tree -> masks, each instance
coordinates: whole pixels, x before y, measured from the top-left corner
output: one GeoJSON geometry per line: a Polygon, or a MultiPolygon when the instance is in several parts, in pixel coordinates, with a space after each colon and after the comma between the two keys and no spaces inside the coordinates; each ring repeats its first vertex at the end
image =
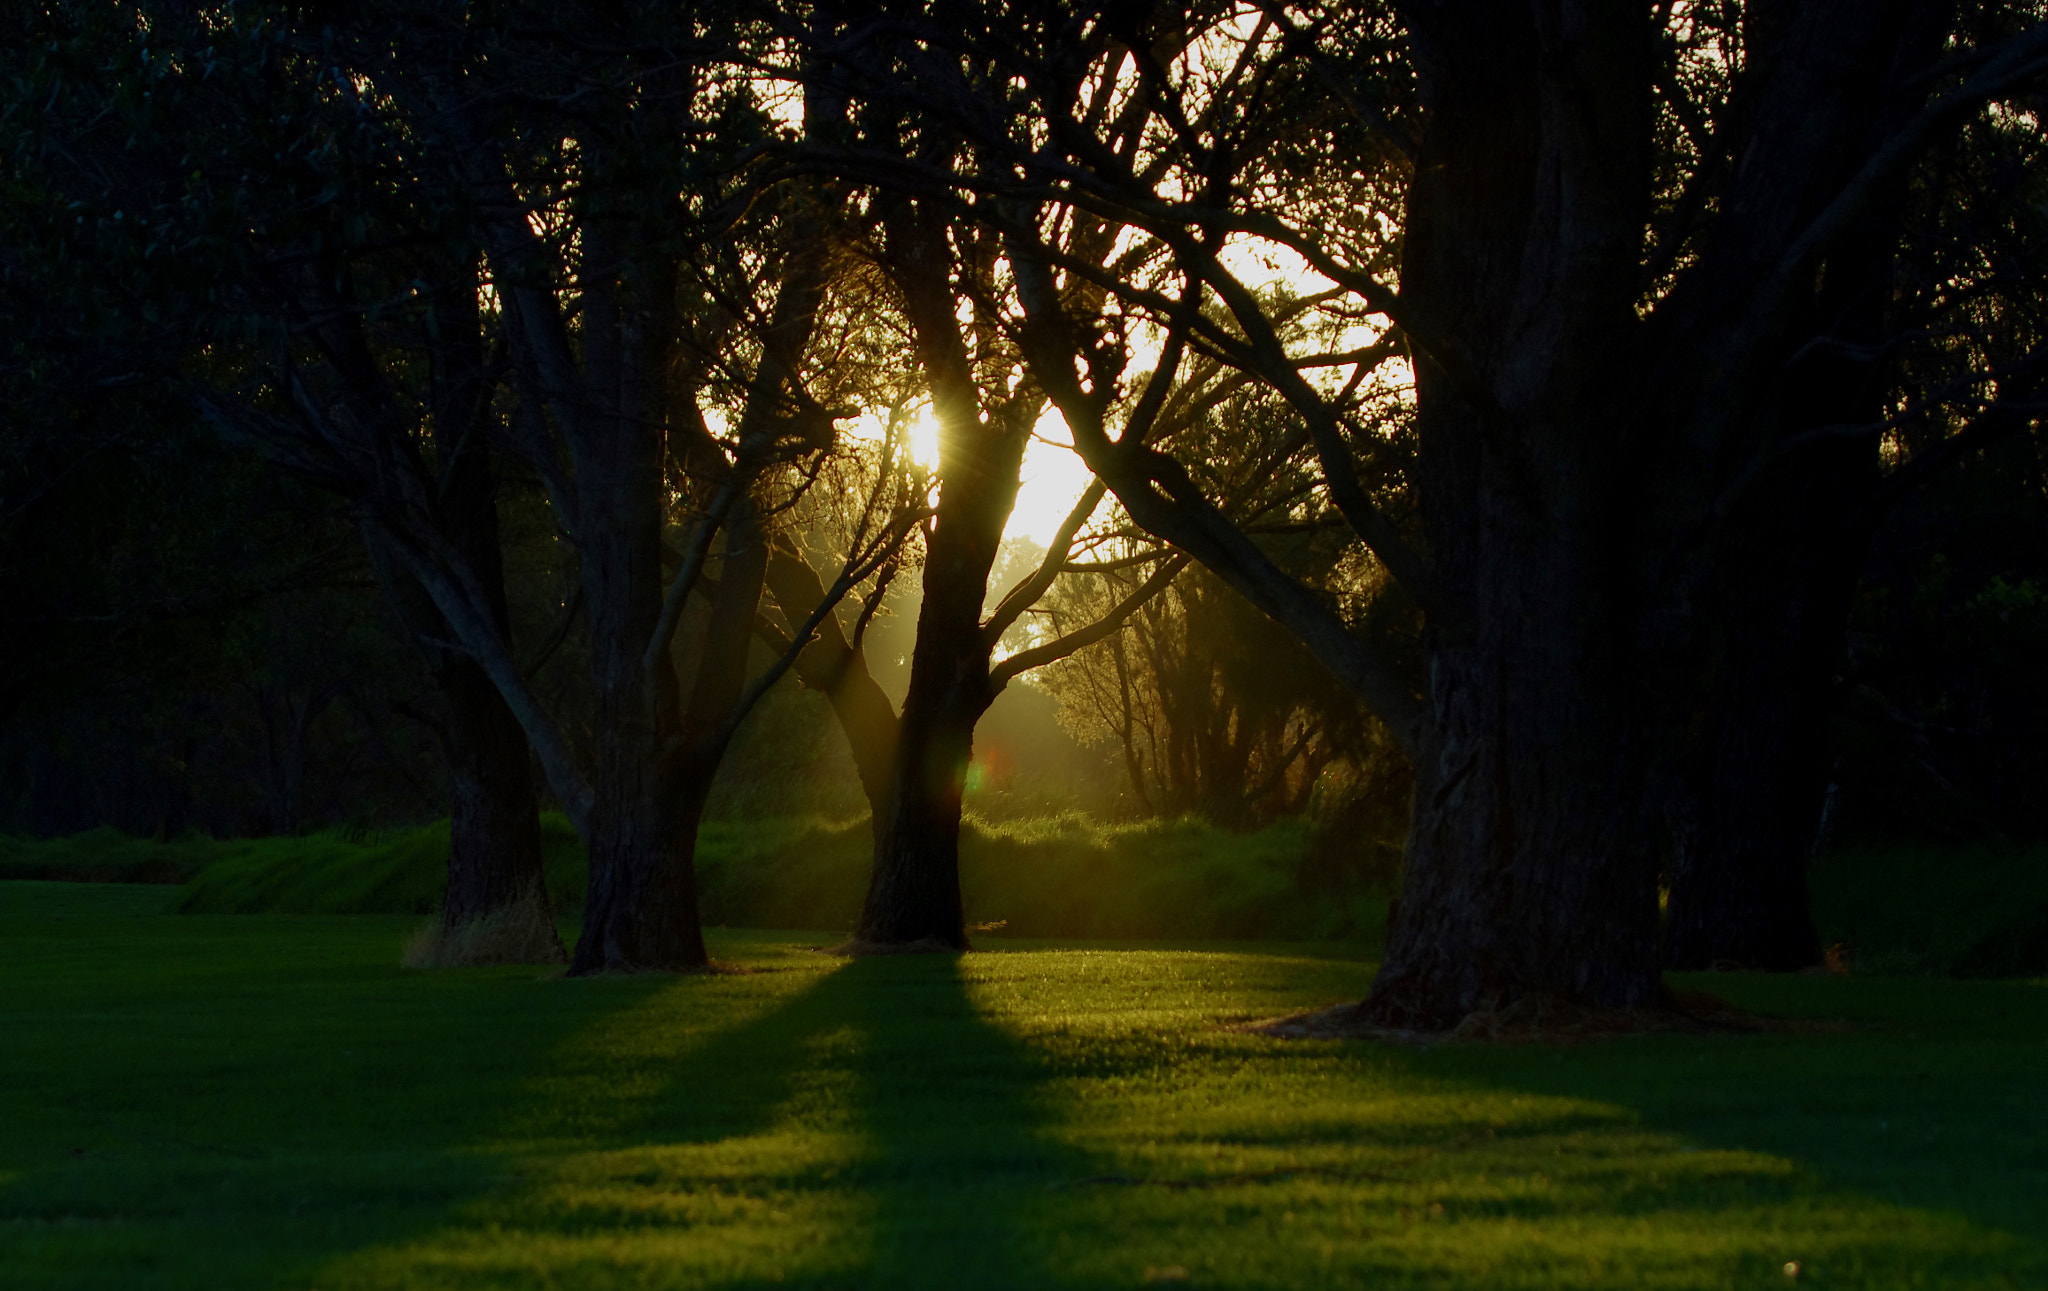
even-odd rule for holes
{"type": "MultiPolygon", "coordinates": [[[[184,310],[215,330],[184,371],[213,422],[346,499],[403,613],[454,690],[511,716],[472,727],[458,743],[514,772],[505,738],[520,730],[591,854],[591,885],[573,972],[703,965],[690,856],[703,799],[733,729],[789,660],[750,680],[746,652],[773,520],[834,440],[835,411],[852,391],[832,364],[834,333],[857,325],[825,316],[835,257],[833,193],[819,184],[756,185],[747,160],[781,139],[747,76],[729,63],[745,32],[739,18],[645,6],[585,12],[550,7],[513,26],[392,9],[311,30],[290,13],[238,10],[229,22],[154,9],[111,42],[140,136],[161,150],[111,149],[116,178],[153,238],[124,260],[145,310],[184,310]],[[588,666],[586,750],[538,691],[510,635],[489,506],[490,455],[514,457],[545,486],[550,514],[575,558],[588,666]],[[189,306],[171,291],[178,275],[146,272],[160,244],[206,254],[169,259],[208,280],[189,306]],[[720,595],[689,641],[679,641],[692,588],[708,566],[719,570],[720,595]]],[[[879,511],[815,615],[886,560],[921,513],[879,511]]],[[[834,105],[812,95],[807,128],[830,131],[834,105]]],[[[103,295],[133,289],[99,269],[103,295]]]]}
{"type": "MultiPolygon", "coordinates": [[[[294,417],[345,416],[372,441],[405,443],[437,502],[427,523],[471,566],[500,630],[510,631],[487,429],[492,389],[476,259],[430,241],[439,230],[406,210],[404,189],[381,172],[394,156],[389,123],[332,94],[332,63],[273,16],[223,30],[187,15],[143,9],[126,32],[82,19],[39,70],[51,97],[77,113],[41,123],[49,161],[65,161],[72,209],[88,209],[119,259],[83,268],[107,302],[163,323],[153,355],[143,337],[126,338],[194,411],[233,440],[262,447],[298,474],[346,497],[363,498],[378,467],[321,450],[336,445],[283,431],[294,417]],[[64,67],[65,54],[106,59],[83,75],[64,67]],[[94,103],[109,91],[126,110],[110,119],[94,103]]],[[[542,873],[538,808],[526,741],[514,717],[473,660],[447,645],[453,633],[371,530],[364,534],[388,598],[436,684],[451,793],[451,850],[439,934],[459,958],[561,959],[542,873]],[[487,952],[468,932],[489,924],[487,952]]],[[[340,690],[331,686],[292,712],[264,716],[285,748],[340,690]]],[[[291,827],[290,793],[281,791],[274,818],[291,827]]]]}
{"type": "MultiPolygon", "coordinates": [[[[1657,883],[1670,852],[1668,809],[1715,691],[1713,658],[1765,659],[1792,610],[1752,576],[1771,545],[1763,500],[1799,486],[1854,492],[1882,454],[1887,419],[1805,387],[1815,347],[1854,353],[1828,304],[1867,280],[1859,244],[1899,245],[1885,200],[1935,141],[2048,70],[2048,27],[1992,22],[1948,53],[1939,6],[1814,3],[1743,7],[1732,40],[1693,53],[1729,73],[1714,87],[1714,128],[1678,160],[1658,145],[1688,104],[1669,91],[1693,6],[1441,4],[1229,14],[1163,8],[1088,19],[1041,7],[920,34],[951,53],[874,92],[952,120],[992,161],[970,177],[902,166],[900,182],[962,193],[962,217],[1002,230],[1020,306],[1009,319],[1035,379],[1072,426],[1077,447],[1138,523],[1189,553],[1290,629],[1386,720],[1409,753],[1417,778],[1403,899],[1362,1021],[1428,1029],[1550,998],[1615,1009],[1660,1001],[1657,883]],[[1425,616],[1423,671],[1405,671],[1262,553],[1155,438],[1154,421],[1188,355],[1213,355],[1271,385],[1303,419],[1329,498],[1425,616]],[[1404,458],[1372,434],[1354,383],[1320,379],[1320,357],[1291,350],[1235,257],[1245,245],[1292,258],[1320,282],[1332,316],[1382,319],[1413,365],[1414,455],[1404,458]],[[1162,339],[1152,375],[1131,381],[1127,336],[1146,327],[1162,339]],[[1392,467],[1413,502],[1412,522],[1374,496],[1369,473],[1392,467]],[[1107,220],[1120,233],[1089,249],[1062,233],[1071,219],[1107,220]],[[1008,77],[968,78],[969,55],[999,58],[1008,77]]],[[[1993,367],[1969,385],[1916,389],[1892,405],[1910,418],[1981,423],[2012,394],[1993,367]]],[[[1824,594],[1853,573],[1819,559],[1800,595],[1824,594]]],[[[1885,315],[1889,339],[1925,320],[1885,315]]]]}
{"type": "MultiPolygon", "coordinates": [[[[591,758],[581,766],[486,614],[468,567],[429,531],[381,510],[375,520],[519,717],[592,857],[585,925],[571,971],[691,967],[705,963],[692,870],[693,843],[713,774],[740,721],[844,593],[887,562],[921,511],[875,512],[823,597],[792,631],[793,648],[759,677],[747,678],[747,648],[762,587],[771,517],[805,479],[784,469],[832,447],[844,376],[828,366],[833,328],[856,326],[825,313],[834,273],[834,193],[818,185],[755,186],[742,164],[746,147],[775,141],[747,83],[695,35],[699,16],[733,41],[728,21],[649,7],[621,13],[545,14],[539,31],[605,31],[600,47],[482,30],[419,33],[420,43],[374,69],[407,104],[429,157],[458,179],[495,277],[517,397],[509,424],[577,552],[590,656],[591,758]],[[683,686],[674,651],[691,594],[719,545],[718,584],[683,686]],[[676,550],[672,573],[662,567],[665,541],[676,550]]],[[[829,135],[841,114],[826,92],[805,97],[805,130],[829,135]]]]}

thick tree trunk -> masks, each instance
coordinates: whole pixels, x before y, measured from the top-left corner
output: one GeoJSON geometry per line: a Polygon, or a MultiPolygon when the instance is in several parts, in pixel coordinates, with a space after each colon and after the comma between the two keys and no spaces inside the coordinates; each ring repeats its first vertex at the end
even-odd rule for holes
{"type": "MultiPolygon", "coordinates": [[[[961,949],[967,946],[958,872],[958,845],[963,793],[974,728],[991,699],[989,671],[992,646],[980,626],[985,587],[1008,508],[981,497],[982,506],[948,512],[942,492],[940,519],[929,544],[912,667],[885,802],[877,824],[873,870],[856,940],[880,944],[932,943],[961,949]]],[[[1008,460],[1008,498],[1014,499],[1020,450],[1008,460]]],[[[976,475],[959,488],[951,477],[941,486],[964,496],[986,477],[976,475]]]]}
{"type": "MultiPolygon", "coordinates": [[[[958,868],[958,848],[965,775],[971,755],[973,728],[986,705],[987,650],[980,651],[980,690],[974,689],[975,658],[971,648],[927,664],[927,682],[920,688],[915,663],[890,786],[877,827],[873,868],[856,940],[875,944],[929,943],[963,950],[967,945],[958,868]],[[930,671],[945,668],[954,684],[932,684],[930,671]]],[[[927,661],[924,624],[921,618],[917,659],[927,661]]]]}
{"type": "MultiPolygon", "coordinates": [[[[372,563],[401,622],[420,639],[448,719],[438,727],[450,781],[450,850],[444,895],[434,934],[409,953],[410,962],[422,965],[497,962],[560,962],[564,957],[544,879],[537,793],[525,731],[495,685],[475,661],[436,644],[454,635],[423,589],[390,558],[375,533],[365,530],[372,563]]],[[[493,523],[489,556],[471,552],[478,573],[503,616],[503,585],[493,523]]]]}
{"type": "Polygon", "coordinates": [[[1824,800],[1834,677],[1867,528],[1857,470],[1851,465],[1829,472],[1802,472],[1759,503],[1746,545],[1711,611],[1722,629],[1711,637],[1684,759],[1684,780],[1672,820],[1665,961],[1671,968],[1739,967],[1783,971],[1809,966],[1820,957],[1806,876],[1824,800]]]}
{"type": "Polygon", "coordinates": [[[1619,1010],[1651,1005],[1659,998],[1656,872],[1642,807],[1654,752],[1633,699],[1635,670],[1597,586],[1587,586],[1585,547],[1545,542],[1531,533],[1525,543],[1503,542],[1491,550],[1500,561],[1470,644],[1438,641],[1431,656],[1432,733],[1415,763],[1415,790],[1402,896],[1364,1016],[1375,1025],[1424,1030],[1451,1028],[1468,1014],[1548,998],[1619,1010]]]}
{"type": "MultiPolygon", "coordinates": [[[[1877,456],[1862,439],[1829,431],[1882,421],[1886,413],[1883,356],[1896,266],[1897,216],[1905,185],[1895,180],[1828,256],[1818,290],[1788,332],[1811,339],[1786,363],[1759,413],[1761,436],[1781,462],[1734,493],[1711,614],[1720,627],[1707,646],[1703,703],[1692,725],[1697,740],[1673,835],[1665,957],[1672,968],[1730,966],[1783,971],[1809,966],[1820,957],[1806,877],[1826,799],[1830,705],[1850,607],[1876,519],[1877,456]],[[1809,441],[1795,452],[1783,446],[1801,436],[1809,441]]],[[[1850,113],[1881,139],[1912,110],[1911,98],[1887,95],[1887,83],[1941,56],[1940,6],[1913,4],[1897,8],[1892,62],[1849,82],[1850,113]]]]}
{"type": "MultiPolygon", "coordinates": [[[[674,763],[680,732],[679,682],[670,650],[649,651],[664,611],[661,536],[665,513],[663,446],[656,417],[667,327],[666,301],[605,280],[586,299],[583,359],[587,386],[612,402],[591,413],[575,442],[578,512],[593,519],[579,537],[590,651],[593,747],[585,841],[590,858],[584,924],[573,955],[570,973],[696,970],[707,964],[688,856],[702,797],[674,763]]],[[[585,254],[607,266],[624,253],[621,227],[609,220],[592,220],[585,254]]]]}
{"type": "MultiPolygon", "coordinates": [[[[584,927],[571,965],[572,974],[657,970],[686,971],[707,967],[694,866],[698,830],[744,688],[747,656],[766,563],[766,544],[749,501],[736,504],[726,524],[723,567],[701,642],[696,642],[696,676],[686,708],[679,703],[675,668],[666,657],[651,667],[637,654],[632,669],[617,661],[602,675],[642,677],[656,692],[650,696],[627,684],[617,691],[630,706],[599,713],[598,728],[611,736],[598,746],[590,831],[591,868],[584,927]]],[[[651,640],[651,627],[622,639],[651,640]]],[[[642,555],[659,560],[658,546],[651,545],[642,555]]]]}
{"type": "MultiPolygon", "coordinates": [[[[1832,448],[1788,448],[1789,437],[1862,406],[1798,365],[1793,355],[1836,322],[1835,305],[1780,271],[1789,247],[1861,162],[1858,146],[1904,5],[1865,21],[1845,3],[1805,7],[1772,40],[1776,69],[1758,82],[1750,139],[1701,262],[1640,326],[1641,231],[1648,217],[1651,41],[1644,14],[1621,7],[1416,6],[1415,46],[1429,112],[1411,191],[1401,297],[1426,358],[1418,364],[1418,493],[1432,572],[1442,583],[1429,632],[1430,702],[1403,900],[1365,1013],[1379,1024],[1442,1028],[1469,1012],[1547,996],[1604,1009],[1642,1007],[1660,998],[1655,876],[1674,859],[1674,914],[1689,958],[1705,933],[1747,926],[1751,954],[1793,958],[1811,949],[1800,872],[1818,794],[1815,701],[1854,567],[1835,552],[1862,445],[1836,434],[1832,448]],[[1661,812],[1673,781],[1690,781],[1695,806],[1674,823],[1661,812]]],[[[1860,286],[1859,270],[1830,262],[1829,277],[1860,286]]]]}
{"type": "Polygon", "coordinates": [[[659,774],[659,751],[641,744],[637,759],[623,741],[614,741],[602,755],[589,841],[590,878],[583,925],[570,971],[573,976],[604,972],[685,971],[704,968],[709,962],[701,931],[694,873],[694,845],[709,778],[692,778],[680,783],[659,774]]]}
{"type": "Polygon", "coordinates": [[[1750,674],[1724,690],[1699,766],[1704,782],[1674,833],[1665,939],[1665,964],[1676,969],[1731,967],[1786,971],[1814,964],[1819,954],[1806,878],[1825,788],[1829,678],[1781,665],[1750,674]]]}
{"type": "Polygon", "coordinates": [[[995,643],[981,625],[988,580],[1019,487],[1022,458],[1043,398],[1020,388],[987,407],[955,312],[951,261],[942,213],[899,205],[889,216],[889,244],[939,425],[939,503],[926,546],[922,601],[887,804],[876,828],[874,866],[855,940],[873,944],[967,946],[958,875],[958,843],[963,792],[975,725],[992,700],[990,662],[995,643]]]}
{"type": "Polygon", "coordinates": [[[1429,679],[1402,898],[1364,1015],[1374,1025],[1431,1030],[1452,1027],[1470,1013],[1554,999],[1597,1008],[1636,1009],[1659,999],[1656,873],[1644,809],[1648,782],[1663,754],[1646,704],[1639,573],[1629,557],[1631,510],[1642,502],[1615,453],[1631,415],[1632,300],[1645,210],[1648,26],[1640,19],[1602,22],[1570,35],[1545,25],[1565,21],[1519,6],[1429,7],[1415,38],[1431,113],[1411,189],[1402,296],[1426,337],[1457,336],[1458,357],[1442,344],[1418,365],[1418,492],[1432,573],[1441,587],[1425,642],[1429,679]],[[1557,62],[1529,57],[1533,48],[1555,49],[1557,62]]]}
{"type": "MultiPolygon", "coordinates": [[[[464,958],[557,961],[566,957],[555,927],[543,870],[537,793],[527,739],[514,713],[474,659],[439,649],[435,679],[449,710],[448,753],[451,788],[451,850],[440,923],[444,939],[460,939],[459,929],[474,925],[480,937],[464,958]]],[[[434,349],[435,376],[434,431],[440,466],[441,525],[445,534],[477,577],[498,630],[509,641],[511,634],[494,474],[487,449],[488,411],[484,321],[478,304],[477,267],[472,260],[436,296],[445,327],[434,349]]],[[[440,628],[433,635],[444,640],[455,634],[440,628]]]]}
{"type": "MultiPolygon", "coordinates": [[[[1806,459],[1753,492],[1740,516],[1711,613],[1721,629],[1710,636],[1698,708],[1689,724],[1693,747],[1684,760],[1687,776],[1673,823],[1665,961],[1672,968],[1699,969],[1720,965],[1783,971],[1809,966],[1820,957],[1806,880],[1826,791],[1834,682],[1857,577],[1869,542],[1876,456],[1840,439],[1806,450],[1806,459]]],[[[1799,371],[1791,431],[1881,415],[1876,386],[1865,363],[1832,363],[1848,372],[1799,371]]]]}

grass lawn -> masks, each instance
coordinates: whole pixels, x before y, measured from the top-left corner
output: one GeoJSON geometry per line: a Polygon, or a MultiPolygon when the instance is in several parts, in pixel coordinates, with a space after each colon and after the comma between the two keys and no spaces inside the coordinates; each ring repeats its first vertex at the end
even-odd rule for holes
{"type": "Polygon", "coordinates": [[[1789,1284],[1882,1287],[2048,1287],[2048,984],[1721,975],[1689,980],[1755,1009],[1856,1020],[1849,1033],[1644,1038],[1571,1047],[1405,1049],[1360,1042],[1287,1042],[1234,1033],[1225,1024],[1357,996],[1371,971],[1360,946],[1264,943],[1142,948],[1005,941],[990,953],[841,962],[804,951],[804,934],[716,932],[713,952],[754,971],[721,977],[549,980],[519,968],[412,973],[396,967],[405,916],[170,916],[167,888],[9,882],[0,897],[0,1288],[715,1287],[1130,1287],[1149,1281],[1197,1286],[1771,1287],[1789,1284]]]}

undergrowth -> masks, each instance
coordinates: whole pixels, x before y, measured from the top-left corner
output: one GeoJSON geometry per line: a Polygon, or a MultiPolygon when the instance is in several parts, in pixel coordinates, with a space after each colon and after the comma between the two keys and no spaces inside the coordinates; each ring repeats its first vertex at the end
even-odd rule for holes
{"type": "MultiPolygon", "coordinates": [[[[1002,822],[967,818],[962,834],[962,894],[978,940],[1045,937],[1315,940],[1380,936],[1394,874],[1374,843],[1345,862],[1346,843],[1295,820],[1236,835],[1191,818],[1108,825],[1079,812],[1002,822]]],[[[1816,923],[1825,944],[1843,946],[1854,972],[2000,977],[2048,974],[2048,848],[1909,844],[1841,850],[1816,861],[1811,876],[1816,923]]],[[[446,821],[424,827],[361,837],[337,831],[286,839],[151,841],[102,829],[64,839],[34,841],[0,836],[0,879],[184,883],[174,907],[182,913],[429,914],[439,908],[448,844],[446,821]]],[[[831,934],[852,929],[867,885],[871,844],[868,821],[778,817],[707,822],[700,835],[697,862],[704,920],[710,926],[808,928],[831,934]]],[[[579,916],[587,877],[582,849],[565,817],[543,816],[546,885],[559,915],[579,916]]]]}
{"type": "MultiPolygon", "coordinates": [[[[1232,834],[1194,819],[1107,825],[1077,813],[1013,822],[965,821],[962,837],[962,884],[968,919],[987,937],[1219,938],[1329,939],[1377,936],[1385,918],[1385,885],[1370,873],[1352,878],[1330,872],[1305,822],[1283,822],[1249,834],[1232,834]]],[[[7,841],[23,854],[90,855],[97,848],[124,866],[177,865],[188,880],[174,907],[180,913],[429,914],[438,908],[445,876],[449,827],[445,823],[357,841],[338,833],[258,840],[191,840],[167,844],[125,839],[108,831],[40,844],[7,841]]],[[[872,838],[867,820],[773,819],[707,822],[699,836],[697,863],[703,918],[710,926],[806,928],[844,933],[855,923],[868,881],[872,838]]],[[[587,877],[582,849],[564,817],[543,816],[547,889],[563,916],[579,915],[587,877]]],[[[24,872],[20,877],[73,877],[24,872]]]]}

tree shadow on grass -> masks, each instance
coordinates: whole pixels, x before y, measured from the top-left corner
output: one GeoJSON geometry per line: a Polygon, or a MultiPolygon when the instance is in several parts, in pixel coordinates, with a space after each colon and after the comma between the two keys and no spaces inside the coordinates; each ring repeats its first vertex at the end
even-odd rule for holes
{"type": "Polygon", "coordinates": [[[1754,977],[1695,981],[1756,1012],[1849,1019],[1852,1030],[1818,1034],[1651,1036],[1558,1046],[1441,1046],[1421,1051],[1374,1044],[1351,1055],[1400,1073],[1401,1083],[1468,1090],[1465,1126],[1478,1131],[1460,1161],[1449,1156],[1431,1169],[1455,1215],[1461,1189],[1468,1216],[1537,1220],[1568,1213],[1693,1227],[1765,1272],[1796,1261],[1807,1276],[1859,1285],[2021,1285],[2048,1272],[2048,1109],[2039,1097],[2048,1059],[2048,991],[2020,986],[1921,981],[1868,982],[1754,977]],[[1469,1183],[1487,1177],[1545,1176],[1548,1187],[1502,1203],[1469,1183]]]}
{"type": "Polygon", "coordinates": [[[863,1119],[871,1148],[858,1176],[875,1203],[869,1258],[860,1280],[864,1285],[898,1287],[1034,1287],[1078,1285],[1048,1263],[1059,1236],[1043,1229],[1048,1191],[1058,1181],[1087,1175],[1086,1160],[1048,1133],[1063,1116],[1040,1064],[1021,1043],[984,1017],[970,994],[964,961],[955,956],[891,956],[855,961],[824,984],[862,1024],[863,1119]]]}
{"type": "Polygon", "coordinates": [[[819,973],[734,1019],[717,1000],[738,979],[676,982],[566,1038],[475,1155],[501,1162],[508,1176],[429,1215],[430,1223],[327,1260],[311,1279],[318,1286],[589,1286],[1037,1287],[1068,1284],[1045,1263],[1050,1242],[1038,1207],[1052,1183],[1082,1167],[1041,1130],[1048,1113],[1040,1071],[1025,1048],[980,1015],[958,957],[934,955],[819,963],[819,973]]]}
{"type": "Polygon", "coordinates": [[[661,985],[656,981],[607,983],[599,992],[558,991],[528,970],[479,970],[427,975],[393,971],[403,920],[240,918],[236,920],[147,920],[120,936],[89,922],[45,936],[49,951],[0,987],[0,1012],[12,1041],[0,1064],[9,1124],[0,1130],[0,1285],[11,1287],[271,1287],[299,1284],[336,1253],[401,1239],[428,1220],[509,1182],[503,1162],[472,1150],[550,1051],[608,1011],[630,1008],[661,985]]]}
{"type": "Polygon", "coordinates": [[[555,1167],[552,1183],[500,1213],[489,1207],[465,1216],[465,1224],[553,1235],[552,1276],[604,1286],[600,1262],[636,1264],[648,1285],[1001,1288],[1070,1285],[1047,1266],[1048,1236],[1033,1224],[1050,1182],[1079,1173],[1081,1164],[1042,1131],[1049,1113],[1038,1069],[1025,1048],[980,1015],[956,955],[870,957],[838,965],[780,1005],[678,1052],[665,1088],[635,1099],[581,1155],[555,1167]],[[594,1232],[606,1238],[576,1250],[594,1232]]]}
{"type": "Polygon", "coordinates": [[[2026,1239],[2048,1261],[2048,1099],[2048,990],[2009,983],[1903,980],[1785,979],[1746,974],[1718,983],[1696,980],[1759,1012],[1846,1017],[1854,1024],[1847,1033],[1707,1039],[1664,1045],[1635,1045],[1571,1077],[1572,1058],[1538,1067],[1524,1083],[1537,1089],[1563,1083],[1632,1108],[1650,1125],[1684,1134],[1701,1145],[1747,1148],[1786,1156],[1864,1194],[1906,1206],[1953,1213],[2026,1239]]]}

